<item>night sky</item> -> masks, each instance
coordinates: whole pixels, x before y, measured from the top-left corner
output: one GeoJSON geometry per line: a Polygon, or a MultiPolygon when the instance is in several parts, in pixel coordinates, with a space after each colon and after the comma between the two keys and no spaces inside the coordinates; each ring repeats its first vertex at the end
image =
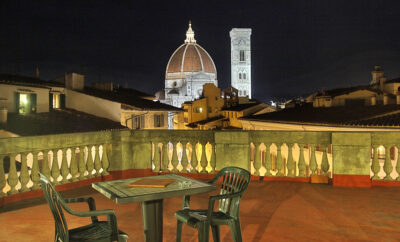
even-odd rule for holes
{"type": "Polygon", "coordinates": [[[230,85],[230,44],[229,31],[235,27],[252,28],[252,73],[253,97],[264,101],[284,97],[291,97],[331,88],[369,84],[370,72],[374,65],[382,65],[388,78],[400,77],[400,1],[339,0],[245,1],[218,0],[214,1],[118,1],[88,0],[72,1],[14,1],[0,0],[0,72],[33,76],[35,67],[39,66],[41,79],[51,79],[72,71],[86,74],[87,82],[112,81],[153,94],[164,87],[165,69],[169,58],[177,47],[183,43],[189,20],[191,20],[197,42],[208,51],[216,64],[219,86],[224,89],[230,85]]]}

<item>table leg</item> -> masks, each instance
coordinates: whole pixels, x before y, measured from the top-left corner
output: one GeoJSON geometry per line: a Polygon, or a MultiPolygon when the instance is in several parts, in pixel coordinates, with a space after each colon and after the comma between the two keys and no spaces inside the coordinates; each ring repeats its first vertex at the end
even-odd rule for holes
{"type": "Polygon", "coordinates": [[[142,212],[144,232],[145,242],[162,242],[163,234],[163,199],[160,200],[146,201],[141,203],[142,207],[142,212]]]}

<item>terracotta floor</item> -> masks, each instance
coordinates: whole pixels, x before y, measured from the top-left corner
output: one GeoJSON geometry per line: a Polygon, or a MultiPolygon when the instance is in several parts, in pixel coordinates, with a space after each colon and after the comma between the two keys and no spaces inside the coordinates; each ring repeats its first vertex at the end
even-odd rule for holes
{"type": "MultiPolygon", "coordinates": [[[[242,199],[240,215],[241,217],[243,241],[257,242],[262,241],[400,241],[400,188],[390,187],[376,187],[368,189],[342,188],[336,188],[326,185],[286,182],[252,182],[242,199]]],[[[54,226],[48,205],[37,199],[28,202],[7,206],[0,209],[0,241],[53,241],[54,226]]],[[[78,196],[90,194],[96,201],[97,209],[106,209],[110,208],[116,210],[119,228],[128,233],[130,237],[129,241],[143,241],[141,210],[139,204],[117,205],[111,201],[90,188],[86,187],[62,193],[66,196],[78,196]]],[[[180,209],[182,198],[164,199],[164,241],[175,241],[176,222],[173,216],[174,211],[180,209]]],[[[197,232],[189,227],[183,226],[183,242],[190,241],[197,241],[197,232]]],[[[67,216],[68,226],[72,228],[89,222],[88,218],[78,218],[67,216]]],[[[192,197],[192,206],[198,208],[207,203],[207,194],[192,197]]],[[[230,229],[221,227],[221,241],[231,241],[230,229]]],[[[73,204],[73,208],[79,210],[86,210],[86,205],[73,204]]]]}

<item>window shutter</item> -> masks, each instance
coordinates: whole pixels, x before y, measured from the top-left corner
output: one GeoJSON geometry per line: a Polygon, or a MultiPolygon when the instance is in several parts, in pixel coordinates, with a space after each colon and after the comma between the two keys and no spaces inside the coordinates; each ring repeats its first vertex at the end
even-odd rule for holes
{"type": "Polygon", "coordinates": [[[154,117],[154,122],[153,127],[158,127],[157,116],[159,115],[155,114],[153,115],[154,117]]]}
{"type": "Polygon", "coordinates": [[[33,93],[31,94],[30,95],[30,112],[32,113],[36,113],[37,109],[37,104],[36,106],[37,101],[36,100],[37,94],[33,93]]]}
{"type": "Polygon", "coordinates": [[[141,123],[141,129],[144,129],[145,127],[145,116],[143,116],[145,115],[141,116],[141,121],[140,119],[141,123]]]}
{"type": "Polygon", "coordinates": [[[61,94],[60,97],[60,108],[65,109],[65,94],[61,94]]]}
{"type": "Polygon", "coordinates": [[[160,127],[164,127],[164,114],[161,114],[160,117],[160,127]]]}
{"type": "Polygon", "coordinates": [[[49,93],[49,110],[52,110],[53,108],[53,94],[51,93],[49,93]]]}
{"type": "Polygon", "coordinates": [[[19,108],[20,104],[19,106],[20,97],[20,93],[16,92],[15,95],[15,103],[16,113],[19,113],[19,108]]]}

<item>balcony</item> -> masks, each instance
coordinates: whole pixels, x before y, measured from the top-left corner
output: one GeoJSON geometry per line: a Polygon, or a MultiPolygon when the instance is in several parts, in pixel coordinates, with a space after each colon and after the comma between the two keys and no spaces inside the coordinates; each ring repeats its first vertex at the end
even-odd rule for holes
{"type": "MultiPolygon", "coordinates": [[[[253,180],[243,199],[241,213],[244,241],[287,240],[388,240],[400,237],[398,229],[397,203],[400,199],[399,184],[400,163],[397,146],[400,142],[400,134],[385,132],[290,132],[264,131],[146,131],[115,130],[111,131],[0,139],[0,224],[8,224],[0,230],[4,238],[12,230],[16,241],[26,240],[28,228],[33,241],[45,241],[53,239],[54,225],[47,204],[41,204],[41,193],[37,172],[40,171],[50,177],[67,196],[92,195],[96,200],[98,209],[112,208],[116,210],[119,226],[130,235],[130,240],[135,239],[143,240],[140,204],[117,205],[91,189],[90,184],[95,181],[126,178],[172,172],[200,179],[206,179],[225,166],[238,166],[251,171],[253,180]],[[316,175],[328,177],[330,184],[310,184],[311,177],[316,175]],[[354,187],[373,187],[368,189],[354,187]]],[[[171,198],[164,201],[164,236],[169,242],[174,240],[176,225],[173,213],[181,207],[181,198],[171,198]]],[[[189,228],[184,229],[184,241],[195,241],[196,233],[189,228]]],[[[206,202],[207,195],[198,195],[193,205],[199,207],[206,202]]],[[[71,228],[88,221],[83,219],[69,218],[71,228]]],[[[224,229],[221,237],[230,241],[229,229],[224,229]]]]}

